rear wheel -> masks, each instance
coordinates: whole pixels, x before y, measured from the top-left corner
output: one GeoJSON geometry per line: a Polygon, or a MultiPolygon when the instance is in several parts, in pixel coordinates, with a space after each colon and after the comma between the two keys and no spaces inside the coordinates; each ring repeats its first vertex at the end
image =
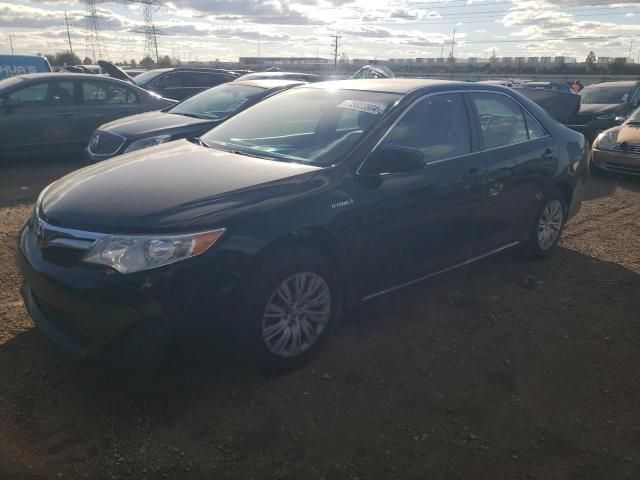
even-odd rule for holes
{"type": "Polygon", "coordinates": [[[559,242],[566,219],[567,206],[564,196],[561,192],[554,190],[544,201],[533,220],[525,247],[528,255],[535,258],[544,258],[551,254],[559,242]]]}
{"type": "Polygon", "coordinates": [[[251,290],[249,306],[246,319],[248,320],[248,343],[251,355],[259,367],[275,370],[289,370],[307,362],[319,348],[332,331],[338,315],[341,298],[337,278],[332,264],[315,250],[295,246],[291,251],[283,251],[273,257],[262,269],[262,273],[251,290]]]}

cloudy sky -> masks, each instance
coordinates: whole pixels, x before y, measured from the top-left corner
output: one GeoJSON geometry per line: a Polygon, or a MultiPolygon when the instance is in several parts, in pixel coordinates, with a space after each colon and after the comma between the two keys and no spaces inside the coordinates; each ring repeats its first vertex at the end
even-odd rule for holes
{"type": "MultiPolygon", "coordinates": [[[[494,48],[497,56],[567,55],[583,60],[590,49],[600,56],[627,56],[632,42],[632,57],[637,60],[640,53],[640,3],[624,2],[609,5],[600,0],[335,0],[174,0],[166,2],[154,12],[155,26],[165,34],[159,38],[160,53],[186,60],[236,60],[238,56],[315,56],[330,58],[330,34],[341,34],[342,52],[350,58],[406,58],[446,56],[451,48],[453,30],[455,30],[455,57],[486,57],[494,48]]],[[[68,15],[74,51],[81,56],[88,55],[85,5],[82,1],[64,0],[0,0],[0,53],[10,53],[9,38],[10,33],[16,53],[49,53],[68,49],[64,14],[68,15]]],[[[145,53],[144,36],[136,32],[144,22],[141,7],[130,1],[96,1],[106,57],[115,61],[133,58],[139,60],[145,53]]]]}

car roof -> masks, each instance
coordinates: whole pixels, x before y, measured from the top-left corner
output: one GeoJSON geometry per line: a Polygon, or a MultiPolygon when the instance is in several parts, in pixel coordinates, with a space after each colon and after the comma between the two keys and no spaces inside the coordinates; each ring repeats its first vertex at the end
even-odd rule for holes
{"type": "Polygon", "coordinates": [[[593,84],[587,86],[586,88],[602,86],[621,87],[632,87],[640,84],[640,81],[632,80],[622,80],[618,81],[610,81],[600,82],[593,84]]]}
{"type": "Polygon", "coordinates": [[[240,79],[233,82],[233,84],[239,84],[258,87],[266,89],[279,88],[279,87],[301,85],[308,83],[303,81],[298,80],[278,79],[268,79],[242,80],[240,79]]]}
{"type": "MultiPolygon", "coordinates": [[[[405,94],[418,89],[425,89],[450,86],[459,89],[470,89],[477,88],[477,84],[469,82],[441,80],[418,78],[392,78],[390,79],[365,79],[343,80],[320,82],[307,85],[310,88],[318,88],[348,90],[357,90],[390,93],[405,94]]],[[[505,91],[504,87],[489,84],[485,84],[482,88],[485,88],[498,91],[505,91]]]]}
{"type": "MultiPolygon", "coordinates": [[[[14,76],[25,80],[35,80],[48,78],[52,78],[61,80],[86,79],[94,79],[98,78],[102,79],[106,79],[109,81],[123,82],[123,81],[109,76],[105,76],[89,75],[85,73],[57,72],[44,72],[40,73],[25,74],[14,76]]],[[[123,83],[129,83],[128,81],[123,83]]]]}

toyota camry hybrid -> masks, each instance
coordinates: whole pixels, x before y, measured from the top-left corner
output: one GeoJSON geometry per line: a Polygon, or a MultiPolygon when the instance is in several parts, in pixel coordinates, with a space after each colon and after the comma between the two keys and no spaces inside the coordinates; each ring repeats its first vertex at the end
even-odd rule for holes
{"type": "Polygon", "coordinates": [[[298,87],[269,98],[236,115],[198,139],[180,140],[135,152],[84,168],[57,181],[41,193],[31,218],[19,234],[18,262],[24,277],[23,295],[28,311],[39,328],[76,359],[108,360],[142,352],[158,352],[192,325],[204,324],[215,329],[230,324],[238,331],[253,357],[263,366],[288,369],[307,360],[328,337],[341,312],[371,298],[517,245],[534,257],[547,257],[556,247],[566,220],[577,210],[587,167],[585,138],[554,120],[541,108],[516,91],[498,86],[414,79],[378,79],[319,83],[298,87]]]}

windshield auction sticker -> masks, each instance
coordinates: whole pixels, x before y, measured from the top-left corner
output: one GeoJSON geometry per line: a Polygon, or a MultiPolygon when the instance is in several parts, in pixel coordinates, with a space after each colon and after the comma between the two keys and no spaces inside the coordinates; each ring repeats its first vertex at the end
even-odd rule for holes
{"type": "Polygon", "coordinates": [[[337,108],[341,108],[364,112],[375,115],[379,115],[385,111],[386,107],[384,104],[377,103],[364,101],[349,100],[345,100],[338,105],[337,104],[337,108]]]}

